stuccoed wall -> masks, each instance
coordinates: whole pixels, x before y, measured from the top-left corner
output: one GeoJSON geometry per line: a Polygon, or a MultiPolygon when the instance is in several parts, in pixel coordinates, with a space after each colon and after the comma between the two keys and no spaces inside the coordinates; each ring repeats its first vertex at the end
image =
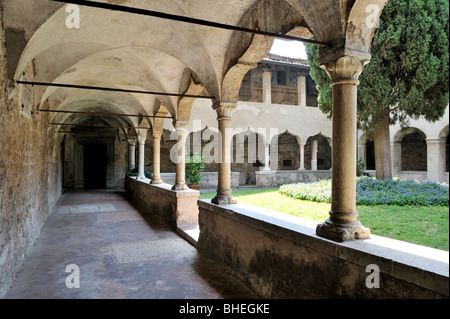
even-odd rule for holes
{"type": "MultiPolygon", "coordinates": [[[[201,189],[217,189],[218,185],[218,172],[202,172],[201,174],[202,178],[200,182],[201,182],[201,189]]],[[[161,178],[165,184],[175,185],[175,181],[176,173],[161,173],[161,178]]],[[[240,172],[231,172],[231,187],[234,188],[239,187],[239,180],[240,172]]]]}
{"type": "Polygon", "coordinates": [[[309,171],[305,170],[301,171],[297,170],[289,170],[284,171],[271,171],[267,172],[263,171],[256,172],[256,186],[261,187],[274,186],[278,186],[286,184],[296,183],[301,182],[310,182],[322,180],[327,180],[331,179],[331,170],[315,171],[309,171]]]}

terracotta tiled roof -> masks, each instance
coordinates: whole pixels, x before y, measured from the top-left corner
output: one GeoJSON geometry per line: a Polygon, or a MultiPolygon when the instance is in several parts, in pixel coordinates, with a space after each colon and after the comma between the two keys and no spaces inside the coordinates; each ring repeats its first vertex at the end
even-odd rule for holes
{"type": "Polygon", "coordinates": [[[279,55],[274,54],[269,54],[265,59],[264,57],[263,61],[273,62],[284,63],[288,64],[305,66],[309,67],[309,64],[307,60],[305,59],[300,59],[296,58],[286,57],[279,55]]]}

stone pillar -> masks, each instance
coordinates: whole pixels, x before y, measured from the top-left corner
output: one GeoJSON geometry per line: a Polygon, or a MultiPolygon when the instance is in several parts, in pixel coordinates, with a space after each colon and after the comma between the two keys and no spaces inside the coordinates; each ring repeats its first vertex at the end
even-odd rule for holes
{"type": "Polygon", "coordinates": [[[298,105],[302,107],[306,107],[306,77],[304,76],[299,76],[298,79],[298,85],[297,83],[298,89],[298,105]]]}
{"type": "Polygon", "coordinates": [[[136,139],[127,139],[129,147],[129,170],[134,170],[136,167],[136,158],[135,153],[136,143],[136,139]]]}
{"type": "Polygon", "coordinates": [[[299,170],[305,170],[305,166],[304,155],[305,144],[303,143],[298,144],[300,145],[300,166],[299,170]]]}
{"type": "Polygon", "coordinates": [[[263,71],[263,103],[270,104],[272,103],[271,94],[271,89],[272,72],[265,71],[264,73],[263,71]]]}
{"type": "Polygon", "coordinates": [[[186,153],[185,155],[186,149],[185,142],[189,132],[187,129],[189,123],[186,121],[174,121],[174,126],[176,131],[177,139],[176,167],[176,181],[171,190],[189,190],[189,188],[186,184],[185,177],[185,161],[186,153]]]}
{"type": "Polygon", "coordinates": [[[444,173],[445,175],[445,160],[446,156],[445,153],[446,139],[442,138],[428,138],[427,141],[427,179],[431,181],[440,182],[438,183],[444,182],[445,178],[444,173]]]}
{"type": "Polygon", "coordinates": [[[138,165],[138,175],[137,179],[140,180],[144,180],[146,179],[144,171],[145,171],[144,163],[145,161],[145,141],[146,143],[148,129],[136,129],[137,133],[138,147],[139,156],[138,165]]]}
{"type": "Polygon", "coordinates": [[[264,171],[271,171],[270,166],[270,141],[266,141],[265,146],[265,166],[263,170],[264,171]]]}
{"type": "Polygon", "coordinates": [[[318,144],[318,140],[312,140],[311,143],[311,170],[316,171],[317,169],[317,160],[318,144]]]}
{"type": "Polygon", "coordinates": [[[160,177],[160,145],[161,137],[163,133],[157,131],[153,131],[152,137],[153,145],[153,177],[151,183],[152,184],[163,184],[163,182],[160,177]]]}
{"type": "Polygon", "coordinates": [[[317,235],[340,242],[355,239],[370,238],[370,230],[363,227],[357,219],[356,204],[356,163],[357,101],[357,87],[359,83],[358,78],[363,68],[363,63],[357,57],[345,55],[322,66],[331,79],[332,93],[332,138],[333,142],[332,153],[332,195],[330,217],[323,223],[318,225],[316,231],[317,235]]]}
{"type": "Polygon", "coordinates": [[[232,197],[231,182],[231,153],[232,131],[231,127],[232,113],[236,106],[235,104],[222,102],[213,104],[213,109],[217,112],[218,118],[218,125],[220,133],[219,138],[221,145],[219,152],[219,159],[218,186],[217,195],[210,201],[215,204],[235,204],[238,202],[232,197]]]}
{"type": "Polygon", "coordinates": [[[402,156],[402,146],[401,142],[392,142],[391,145],[391,155],[392,175],[394,177],[398,177],[401,171],[402,161],[401,162],[402,156]]]}

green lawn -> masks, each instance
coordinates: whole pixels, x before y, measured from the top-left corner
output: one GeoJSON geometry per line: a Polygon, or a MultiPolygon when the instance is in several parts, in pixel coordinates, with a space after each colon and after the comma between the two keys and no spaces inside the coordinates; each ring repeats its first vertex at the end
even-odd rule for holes
{"type": "MultiPolygon", "coordinates": [[[[358,219],[364,226],[370,228],[372,234],[378,235],[400,240],[448,251],[449,249],[449,207],[441,206],[427,206],[423,207],[387,205],[380,205],[378,206],[357,206],[357,210],[359,215],[358,219]]],[[[327,218],[330,207],[330,203],[320,203],[296,199],[283,195],[278,192],[278,188],[239,190],[233,192],[233,196],[237,198],[239,202],[264,208],[295,216],[300,217],[318,222],[322,222],[327,218]]],[[[201,193],[200,198],[205,199],[213,198],[216,193],[201,193]]]]}

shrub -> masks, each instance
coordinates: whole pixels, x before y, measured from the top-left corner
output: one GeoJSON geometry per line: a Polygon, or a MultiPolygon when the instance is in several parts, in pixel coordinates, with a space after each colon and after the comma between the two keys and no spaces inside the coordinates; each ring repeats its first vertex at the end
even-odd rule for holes
{"type": "Polygon", "coordinates": [[[200,181],[202,177],[200,173],[204,171],[205,167],[204,157],[199,155],[197,153],[192,156],[187,156],[186,159],[185,170],[186,178],[185,176],[187,185],[188,184],[195,185],[201,185],[200,181]]]}
{"type": "MultiPolygon", "coordinates": [[[[389,180],[380,180],[370,177],[357,177],[356,200],[356,205],[395,205],[404,206],[408,205],[419,206],[449,206],[449,187],[445,184],[441,184],[429,181],[411,180],[401,179],[397,178],[389,180]]],[[[283,194],[297,199],[331,203],[331,180],[324,180],[319,182],[291,184],[281,186],[279,192],[283,194]]]]}
{"type": "Polygon", "coordinates": [[[362,159],[358,159],[356,163],[357,171],[357,173],[356,173],[358,177],[363,176],[364,174],[364,172],[366,165],[365,161],[362,159]]]}

